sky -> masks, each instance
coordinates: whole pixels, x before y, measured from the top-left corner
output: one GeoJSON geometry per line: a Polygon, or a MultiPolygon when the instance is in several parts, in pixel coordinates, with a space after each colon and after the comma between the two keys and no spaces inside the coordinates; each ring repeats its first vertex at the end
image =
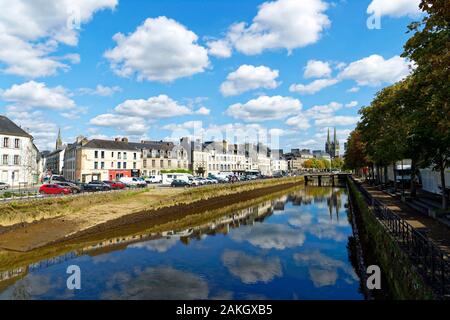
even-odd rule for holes
{"type": "Polygon", "coordinates": [[[278,0],[272,1],[250,0],[74,0],[20,0],[14,1],[0,0],[0,114],[7,116],[32,134],[40,150],[53,150],[59,127],[64,143],[72,143],[79,134],[91,138],[112,139],[116,137],[128,137],[131,141],[150,140],[176,140],[183,135],[212,141],[223,138],[236,142],[257,140],[275,148],[289,149],[294,148],[323,149],[328,128],[335,128],[342,145],[359,119],[358,110],[371,102],[377,91],[407,76],[413,66],[401,56],[403,45],[410,35],[406,33],[408,24],[421,18],[417,0],[278,0]]]}

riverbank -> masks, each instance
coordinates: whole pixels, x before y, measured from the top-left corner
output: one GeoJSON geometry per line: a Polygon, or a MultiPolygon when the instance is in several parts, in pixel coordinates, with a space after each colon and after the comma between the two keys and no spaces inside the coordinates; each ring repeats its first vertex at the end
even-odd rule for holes
{"type": "Polygon", "coordinates": [[[299,185],[303,182],[303,177],[292,177],[280,179],[270,179],[243,183],[207,186],[193,189],[176,189],[168,188],[126,192],[122,194],[114,194],[97,197],[93,195],[82,200],[72,199],[59,199],[47,200],[43,203],[10,204],[6,207],[0,207],[0,224],[3,228],[0,238],[0,248],[8,250],[25,252],[41,247],[98,233],[106,232],[126,226],[130,228],[144,228],[182,218],[197,212],[202,212],[215,209],[299,185]],[[22,222],[16,222],[21,215],[22,222]]]}

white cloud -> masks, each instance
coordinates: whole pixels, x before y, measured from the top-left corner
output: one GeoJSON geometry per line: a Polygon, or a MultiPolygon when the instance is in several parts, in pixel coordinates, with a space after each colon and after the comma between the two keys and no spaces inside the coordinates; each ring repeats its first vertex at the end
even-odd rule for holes
{"type": "Polygon", "coordinates": [[[105,97],[107,96],[111,96],[118,92],[120,92],[123,90],[118,86],[111,86],[113,87],[105,86],[100,84],[98,85],[97,85],[95,89],[87,88],[80,88],[79,91],[82,94],[92,95],[96,95],[105,97]]]}
{"type": "Polygon", "coordinates": [[[279,1],[265,2],[260,6],[257,14],[250,25],[243,22],[232,25],[229,30],[225,40],[233,44],[236,50],[247,55],[252,55],[259,54],[268,49],[278,49],[283,48],[291,52],[293,49],[303,47],[317,42],[320,38],[324,29],[330,26],[330,21],[328,17],[324,12],[328,9],[327,3],[321,0],[277,0],[279,1]]]}
{"type": "Polygon", "coordinates": [[[411,73],[410,64],[406,59],[399,56],[395,56],[386,60],[381,56],[375,54],[351,63],[342,70],[338,76],[338,78],[342,80],[347,79],[352,79],[356,81],[359,86],[378,86],[384,83],[391,84],[401,80],[411,73]]]}
{"type": "Polygon", "coordinates": [[[221,258],[224,265],[232,275],[239,278],[244,284],[254,284],[259,282],[268,283],[277,277],[282,277],[282,269],[280,261],[278,257],[265,259],[255,256],[251,256],[239,251],[225,250],[221,258]]]}
{"type": "Polygon", "coordinates": [[[232,53],[232,48],[229,42],[225,40],[221,39],[223,40],[217,40],[209,41],[207,42],[208,52],[211,55],[220,58],[227,58],[231,57],[232,53]]]}
{"type": "Polygon", "coordinates": [[[8,107],[6,113],[9,118],[13,121],[20,126],[34,137],[34,141],[39,150],[53,150],[55,146],[55,142],[57,137],[58,126],[53,122],[46,117],[41,111],[18,111],[8,107]]]}
{"type": "Polygon", "coordinates": [[[256,67],[251,65],[241,65],[237,70],[228,74],[227,79],[221,86],[220,90],[223,96],[233,96],[238,95],[247,91],[259,89],[275,89],[279,84],[276,80],[279,75],[279,70],[272,70],[265,66],[260,66],[256,67]]]}
{"type": "Polygon", "coordinates": [[[306,130],[310,128],[311,126],[308,119],[303,114],[299,114],[299,115],[287,119],[286,124],[290,125],[302,130],[306,130]]]}
{"type": "Polygon", "coordinates": [[[5,101],[12,103],[17,109],[44,108],[56,110],[62,110],[74,108],[76,106],[75,102],[71,99],[68,90],[61,86],[51,88],[47,87],[45,83],[32,81],[21,84],[16,84],[0,93],[0,98],[5,101]]]}
{"type": "Polygon", "coordinates": [[[195,114],[199,115],[203,115],[205,116],[210,114],[211,110],[207,108],[202,106],[203,107],[200,107],[197,111],[196,109],[195,114]]]}
{"type": "Polygon", "coordinates": [[[97,11],[105,9],[115,9],[118,0],[83,0],[37,1],[15,0],[17,1],[0,0],[0,57],[0,61],[6,66],[2,71],[8,74],[13,74],[29,78],[35,78],[57,74],[58,70],[67,70],[70,66],[60,60],[67,60],[72,63],[79,63],[79,57],[72,53],[62,57],[52,55],[57,49],[59,44],[71,46],[76,46],[78,42],[79,28],[73,25],[89,22],[97,11]]]}
{"type": "Polygon", "coordinates": [[[113,71],[120,76],[126,77],[130,77],[136,74],[138,80],[144,80],[166,82],[170,82],[176,79],[203,72],[209,65],[208,53],[205,48],[197,44],[198,36],[176,21],[163,16],[154,19],[149,18],[132,33],[125,35],[121,33],[117,33],[113,38],[117,45],[115,48],[105,52],[105,57],[110,61],[113,71]]]}
{"type": "Polygon", "coordinates": [[[180,104],[166,95],[158,95],[160,96],[151,97],[146,100],[145,99],[131,100],[127,100],[116,107],[115,110],[117,113],[126,115],[143,117],[160,118],[165,118],[184,115],[191,114],[192,110],[185,106],[180,104]]]}
{"type": "Polygon", "coordinates": [[[146,123],[141,117],[121,115],[115,114],[102,114],[92,118],[89,122],[90,124],[101,127],[110,127],[127,134],[134,135],[142,135],[146,133],[149,129],[149,127],[146,123]]]}
{"type": "Polygon", "coordinates": [[[317,60],[309,60],[305,68],[304,75],[305,78],[318,78],[329,77],[331,74],[332,70],[329,63],[317,60]]]}
{"type": "Polygon", "coordinates": [[[226,112],[229,116],[246,121],[262,121],[282,119],[292,114],[300,111],[302,107],[302,103],[298,100],[290,97],[274,96],[261,96],[256,99],[253,99],[244,104],[238,103],[230,106],[226,112]]]}
{"type": "Polygon", "coordinates": [[[337,79],[318,79],[306,85],[302,84],[294,84],[289,87],[290,92],[294,92],[302,94],[314,94],[318,92],[327,87],[334,85],[339,82],[337,79]]]}
{"type": "Polygon", "coordinates": [[[360,88],[361,87],[354,86],[356,87],[353,87],[347,90],[347,92],[352,93],[354,93],[359,92],[360,88]]]}
{"type": "Polygon", "coordinates": [[[315,120],[315,124],[318,126],[342,126],[353,125],[357,123],[360,119],[360,117],[358,116],[330,116],[330,117],[318,119],[315,120]]]}
{"type": "Polygon", "coordinates": [[[238,242],[242,242],[246,241],[257,247],[264,249],[270,249],[283,250],[287,248],[301,247],[305,240],[305,235],[299,231],[282,224],[257,224],[250,227],[246,226],[235,230],[231,234],[231,238],[238,242]]]}
{"type": "Polygon", "coordinates": [[[350,108],[356,107],[358,105],[358,101],[352,101],[350,102],[345,105],[345,107],[350,108]]]}
{"type": "Polygon", "coordinates": [[[372,0],[367,9],[367,13],[371,15],[373,14],[377,16],[385,16],[396,17],[394,18],[405,16],[416,17],[420,15],[421,11],[419,5],[421,0],[372,0]]]}

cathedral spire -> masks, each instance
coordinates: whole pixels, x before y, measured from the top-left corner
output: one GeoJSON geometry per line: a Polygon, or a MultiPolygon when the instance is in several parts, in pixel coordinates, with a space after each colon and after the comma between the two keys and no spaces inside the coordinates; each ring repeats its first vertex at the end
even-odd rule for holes
{"type": "Polygon", "coordinates": [[[62,146],[63,142],[62,144],[61,132],[59,127],[58,132],[58,136],[56,142],[56,150],[59,150],[62,146]]]}
{"type": "Polygon", "coordinates": [[[335,128],[334,126],[334,143],[336,146],[337,142],[336,127],[335,128]]]}
{"type": "Polygon", "coordinates": [[[328,127],[327,141],[327,143],[330,143],[330,130],[328,127]]]}

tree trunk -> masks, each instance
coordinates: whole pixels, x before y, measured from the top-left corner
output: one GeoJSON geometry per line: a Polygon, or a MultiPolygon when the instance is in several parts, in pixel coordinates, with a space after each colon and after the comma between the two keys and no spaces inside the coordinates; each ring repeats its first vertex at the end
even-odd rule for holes
{"type": "Polygon", "coordinates": [[[446,210],[447,208],[447,200],[445,184],[445,172],[444,161],[441,157],[439,160],[440,177],[441,179],[442,197],[442,209],[446,210]]]}
{"type": "Polygon", "coordinates": [[[393,165],[393,172],[394,178],[393,176],[394,189],[394,193],[398,192],[397,191],[397,183],[396,179],[397,173],[396,167],[396,163],[394,160],[393,165]]]}
{"type": "Polygon", "coordinates": [[[411,164],[411,169],[410,188],[410,193],[412,198],[415,198],[416,196],[416,160],[414,159],[412,159],[411,164]]]}
{"type": "Polygon", "coordinates": [[[385,185],[388,184],[388,174],[387,169],[388,171],[388,166],[384,166],[383,172],[384,174],[384,183],[385,185]]]}
{"type": "Polygon", "coordinates": [[[380,185],[381,183],[380,168],[379,164],[378,166],[377,164],[377,184],[380,185]]]}

